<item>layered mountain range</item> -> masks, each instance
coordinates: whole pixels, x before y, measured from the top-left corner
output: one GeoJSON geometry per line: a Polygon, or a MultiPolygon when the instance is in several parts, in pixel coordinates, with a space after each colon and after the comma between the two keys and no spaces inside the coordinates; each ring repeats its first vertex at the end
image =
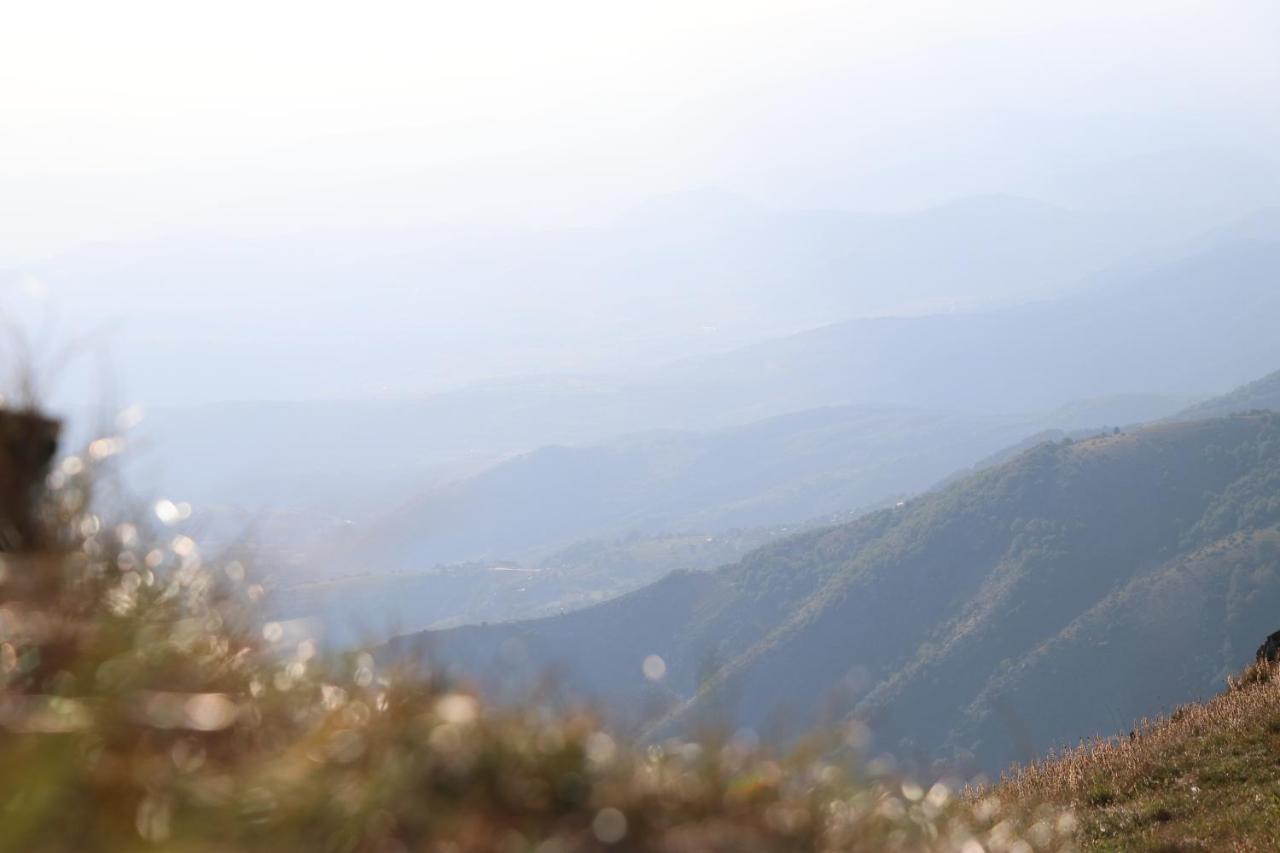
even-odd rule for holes
{"type": "Polygon", "coordinates": [[[992,770],[1088,735],[1124,728],[1138,717],[1216,692],[1226,674],[1239,668],[1280,618],[1280,418],[1265,411],[1204,418],[1216,408],[1260,410],[1273,377],[1171,420],[1085,439],[1045,442],[896,506],[769,544],[716,571],[680,571],[622,598],[562,616],[404,637],[390,645],[387,655],[412,651],[481,675],[496,692],[514,696],[552,669],[568,692],[600,702],[656,737],[716,720],[763,730],[852,717],[865,721],[879,747],[904,757],[992,770]]]}

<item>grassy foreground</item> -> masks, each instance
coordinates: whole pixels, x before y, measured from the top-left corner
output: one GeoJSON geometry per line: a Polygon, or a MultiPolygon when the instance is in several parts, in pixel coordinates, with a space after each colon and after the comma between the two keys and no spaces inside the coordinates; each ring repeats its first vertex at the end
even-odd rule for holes
{"type": "Polygon", "coordinates": [[[993,794],[1011,801],[1071,803],[1080,822],[1082,847],[1102,851],[1192,851],[1207,850],[1280,851],[1280,678],[1274,665],[1259,662],[1229,683],[1227,691],[1206,703],[1181,707],[1168,718],[1144,723],[1128,736],[1096,741],[1009,774],[993,794]]]}
{"type": "MultiPolygon", "coordinates": [[[[367,652],[327,657],[293,624],[262,621],[257,604],[264,594],[238,561],[207,559],[193,540],[171,528],[99,509],[90,495],[97,465],[121,448],[112,438],[60,462],[29,489],[0,470],[0,603],[0,851],[340,851],[465,853],[469,851],[806,851],[810,850],[1011,851],[1074,849],[1075,820],[1069,812],[1047,807],[1015,812],[991,797],[967,800],[944,783],[926,787],[860,771],[855,762],[834,761],[831,738],[779,755],[738,738],[636,745],[611,737],[588,712],[530,703],[520,708],[491,707],[460,684],[444,682],[427,672],[381,671],[367,652]]],[[[145,516],[173,520],[181,509],[163,501],[145,516]]],[[[22,445],[9,434],[0,456],[22,445]]]]}

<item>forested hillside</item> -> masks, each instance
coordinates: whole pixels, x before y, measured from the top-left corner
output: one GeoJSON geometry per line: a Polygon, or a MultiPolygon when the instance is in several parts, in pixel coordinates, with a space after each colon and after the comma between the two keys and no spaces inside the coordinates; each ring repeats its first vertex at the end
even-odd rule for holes
{"type": "MultiPolygon", "coordinates": [[[[1280,603],[1280,415],[1258,414],[1155,426],[1083,441],[1044,444],[937,492],[845,524],[769,545],[714,573],[678,573],[620,600],[552,619],[446,632],[425,637],[436,656],[519,687],[515,672],[536,673],[554,664],[572,689],[607,700],[622,715],[665,732],[690,728],[701,715],[730,715],[741,724],[764,728],[782,714],[794,725],[812,722],[824,713],[865,717],[881,745],[906,755],[972,764],[989,770],[1092,733],[1114,730],[1141,716],[1214,691],[1272,629],[1280,603]],[[652,655],[662,660],[661,678],[647,680],[642,664],[652,655]]],[[[404,638],[387,653],[402,653],[424,638],[404,638]]]]}

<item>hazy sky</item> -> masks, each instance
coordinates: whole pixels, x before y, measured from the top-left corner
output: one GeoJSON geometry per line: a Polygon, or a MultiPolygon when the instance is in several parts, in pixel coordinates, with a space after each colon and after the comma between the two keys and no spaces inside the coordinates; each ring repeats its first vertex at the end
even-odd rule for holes
{"type": "Polygon", "coordinates": [[[233,219],[268,228],[309,217],[335,191],[351,197],[351,220],[590,222],[654,193],[716,184],[783,206],[910,207],[977,190],[1035,188],[1058,169],[1180,145],[1266,152],[1276,145],[1275,93],[1280,90],[1280,16],[1267,0],[1138,0],[875,2],[716,0],[712,2],[228,2],[197,4],[122,1],[10,3],[0,30],[0,262],[27,259],[89,241],[141,235],[165,226],[233,219]]]}
{"type": "Polygon", "coordinates": [[[857,238],[848,221],[831,231],[784,210],[907,211],[981,194],[1018,194],[1073,208],[1126,250],[1182,241],[1280,200],[1280,6],[1272,0],[1035,0],[564,2],[109,2],[8,3],[0,20],[0,318],[56,317],[56,329],[28,332],[50,352],[77,340],[102,341],[123,387],[145,401],[410,394],[513,373],[628,370],[858,315],[1039,298],[1084,279],[1063,257],[1110,264],[1117,252],[1087,253],[1057,228],[1033,210],[1026,245],[1007,235],[1025,220],[983,205],[918,223],[909,235],[857,238]],[[725,189],[639,216],[625,214],[654,196],[704,188],[725,189]],[[717,236],[716,217],[741,203],[761,231],[717,236]],[[999,266],[1022,248],[1058,278],[1025,261],[999,266]]]}

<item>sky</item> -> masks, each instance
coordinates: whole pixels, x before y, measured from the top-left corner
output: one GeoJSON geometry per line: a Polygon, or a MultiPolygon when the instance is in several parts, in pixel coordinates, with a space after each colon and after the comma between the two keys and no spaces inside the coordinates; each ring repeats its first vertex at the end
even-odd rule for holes
{"type": "Polygon", "coordinates": [[[410,3],[239,2],[188,4],[125,1],[112,3],[29,2],[7,8],[0,40],[0,263],[28,260],[91,241],[128,238],[186,224],[239,219],[271,227],[307,218],[313,195],[351,194],[357,219],[553,223],[598,221],[651,194],[709,185],[734,189],[771,204],[876,209],[908,208],[1002,183],[1015,190],[1041,185],[1081,161],[1138,155],[1160,143],[1266,151],[1275,141],[1274,94],[1280,81],[1280,15],[1266,2],[1016,2],[819,2],[815,0],[678,2],[410,3]]]}

